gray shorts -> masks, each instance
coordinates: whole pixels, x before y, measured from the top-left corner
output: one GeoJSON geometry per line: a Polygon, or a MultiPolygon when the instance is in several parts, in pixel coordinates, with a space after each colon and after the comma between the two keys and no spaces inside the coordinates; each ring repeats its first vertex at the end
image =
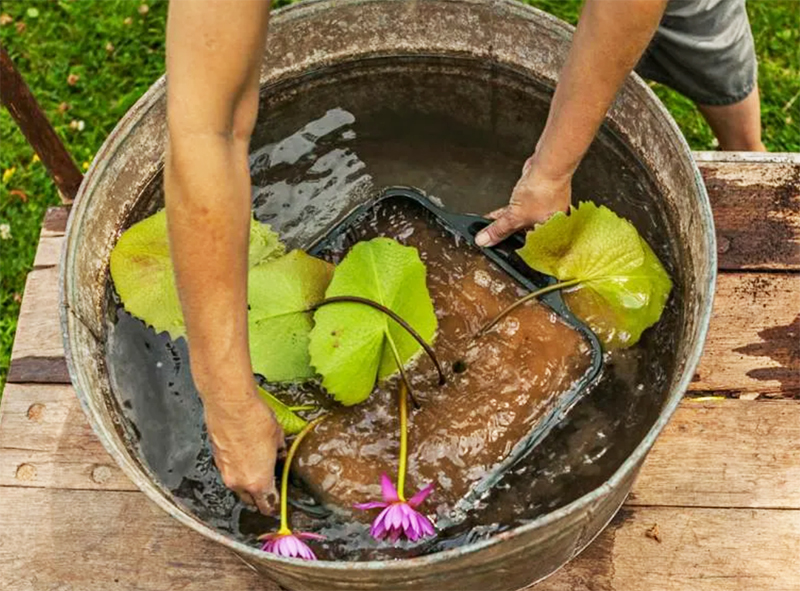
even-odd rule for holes
{"type": "Polygon", "coordinates": [[[697,103],[705,105],[727,105],[736,103],[747,97],[756,86],[757,68],[753,37],[745,7],[745,0],[669,0],[665,14],[650,45],[636,67],[636,72],[645,78],[660,82],[671,87],[697,103]]]}

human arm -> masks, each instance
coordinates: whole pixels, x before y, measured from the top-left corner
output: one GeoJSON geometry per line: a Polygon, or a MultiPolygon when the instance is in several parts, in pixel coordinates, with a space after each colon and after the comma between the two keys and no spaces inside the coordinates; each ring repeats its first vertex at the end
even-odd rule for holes
{"type": "Polygon", "coordinates": [[[494,245],[516,231],[544,221],[557,211],[565,211],[570,205],[572,176],[591,143],[619,89],[640,58],[656,30],[666,7],[667,0],[586,0],[568,56],[560,76],[544,130],[531,157],[525,163],[522,174],[513,191],[509,206],[491,215],[497,219],[476,237],[476,243],[481,246],[494,245]]]}
{"type": "Polygon", "coordinates": [[[249,355],[247,316],[247,270],[251,192],[247,150],[258,109],[258,79],[265,43],[269,9],[269,0],[174,0],[170,3],[167,33],[167,108],[169,143],[165,166],[166,209],[172,258],[187,331],[193,379],[203,399],[206,422],[216,462],[226,485],[267,513],[278,503],[274,477],[275,456],[284,436],[273,415],[258,397],[249,355]]]}

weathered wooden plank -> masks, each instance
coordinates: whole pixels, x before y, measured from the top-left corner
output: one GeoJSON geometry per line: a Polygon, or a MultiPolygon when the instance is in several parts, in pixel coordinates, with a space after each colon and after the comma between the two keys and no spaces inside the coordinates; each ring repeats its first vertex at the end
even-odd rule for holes
{"type": "Polygon", "coordinates": [[[41,268],[53,266],[57,266],[60,261],[61,249],[64,242],[64,234],[67,220],[70,208],[65,206],[59,207],[50,207],[45,214],[40,235],[40,240],[38,245],[34,263],[34,268],[41,268]]]}
{"type": "MultiPolygon", "coordinates": [[[[691,387],[692,392],[723,391],[736,396],[800,396],[800,273],[724,273],[719,276],[713,316],[704,356],[691,387]]],[[[58,321],[57,268],[33,270],[29,275],[9,370],[9,383],[69,383],[58,321]]]]}
{"type": "Polygon", "coordinates": [[[725,400],[705,402],[685,399],[649,454],[626,505],[694,506],[698,507],[800,508],[800,401],[778,401],[762,402],[739,400],[725,400]]]}
{"type": "Polygon", "coordinates": [[[736,395],[743,394],[800,397],[800,274],[788,273],[746,273],[736,274],[724,273],[718,279],[713,314],[704,354],[691,387],[695,392],[726,391],[736,395]]]}
{"type": "Polygon", "coordinates": [[[178,523],[139,493],[103,491],[77,491],[0,487],[0,579],[2,588],[17,591],[67,590],[104,591],[111,589],[146,591],[182,590],[277,591],[278,587],[270,583],[244,565],[235,555],[178,523]]]}
{"type": "Polygon", "coordinates": [[[44,488],[124,490],[132,491],[137,489],[117,466],[102,446],[86,420],[71,386],[61,385],[54,386],[9,384],[5,391],[0,419],[0,486],[18,486],[44,488]]]}
{"type": "Polygon", "coordinates": [[[735,161],[699,162],[711,202],[717,231],[719,267],[726,270],[800,270],[800,163],[782,162],[767,163],[735,161]]]}
{"type": "Polygon", "coordinates": [[[69,382],[64,359],[64,351],[60,331],[58,308],[58,271],[57,267],[32,270],[28,275],[12,351],[8,383],[30,382],[61,383],[69,382]]]}
{"type": "Polygon", "coordinates": [[[55,206],[48,208],[45,214],[42,225],[42,236],[52,237],[55,236],[63,236],[65,232],[68,218],[71,208],[70,206],[55,206]]]}
{"type": "Polygon", "coordinates": [[[44,357],[30,356],[14,359],[10,366],[7,378],[7,383],[43,383],[64,384],[70,381],[66,360],[63,356],[55,357],[44,357]]]}
{"type": "MultiPolygon", "coordinates": [[[[800,508],[800,426],[800,403],[789,401],[760,402],[733,400],[706,402],[686,399],[657,441],[642,470],[627,504],[641,505],[771,508],[800,508]]],[[[6,390],[0,415],[0,485],[55,488],[136,490],[102,447],[86,421],[71,387],[61,386],[10,384],[6,390]]]]}
{"type": "Polygon", "coordinates": [[[34,262],[34,269],[38,269],[55,266],[59,264],[61,252],[61,247],[63,243],[63,236],[41,236],[37,249],[34,262]]]}
{"type": "Polygon", "coordinates": [[[580,590],[603,591],[798,591],[800,584],[800,511],[773,510],[644,507],[632,509],[624,509],[611,525],[580,555],[552,577],[530,589],[534,591],[573,591],[580,590]],[[646,535],[654,525],[658,526],[660,542],[646,535]]]}
{"type": "MultiPolygon", "coordinates": [[[[0,532],[0,579],[17,591],[59,588],[105,591],[110,588],[149,590],[178,589],[278,589],[252,571],[225,549],[206,540],[174,521],[139,493],[34,489],[0,486],[0,532]]],[[[797,591],[800,578],[800,511],[772,510],[638,507],[624,510],[590,547],[553,577],[534,587],[535,591],[575,590],[616,591],[648,590],[713,591],[797,591]],[[645,535],[657,523],[661,542],[645,535]]]]}

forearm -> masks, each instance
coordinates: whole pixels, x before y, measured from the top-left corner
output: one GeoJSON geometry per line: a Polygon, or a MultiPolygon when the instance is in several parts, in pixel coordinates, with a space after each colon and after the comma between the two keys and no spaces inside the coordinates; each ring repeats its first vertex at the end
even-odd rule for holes
{"type": "Polygon", "coordinates": [[[618,91],[646,48],[657,28],[666,6],[667,0],[587,0],[583,9],[570,51],[558,83],[545,128],[536,148],[535,160],[540,172],[554,179],[571,177],[592,141],[618,91]]]}
{"type": "Polygon", "coordinates": [[[170,3],[167,37],[167,100],[169,143],[165,172],[166,209],[173,263],[187,330],[193,376],[208,406],[211,399],[224,415],[236,410],[227,402],[255,394],[250,362],[247,333],[247,261],[250,215],[250,180],[248,166],[248,144],[257,115],[259,70],[264,49],[269,7],[269,0],[174,0],[170,3]]]}
{"type": "Polygon", "coordinates": [[[251,394],[253,380],[247,340],[247,258],[250,215],[250,182],[247,157],[247,139],[217,134],[200,134],[173,132],[167,159],[165,177],[166,204],[171,247],[179,293],[187,329],[193,375],[200,391],[218,399],[217,384],[225,383],[224,397],[228,400],[251,394]]]}

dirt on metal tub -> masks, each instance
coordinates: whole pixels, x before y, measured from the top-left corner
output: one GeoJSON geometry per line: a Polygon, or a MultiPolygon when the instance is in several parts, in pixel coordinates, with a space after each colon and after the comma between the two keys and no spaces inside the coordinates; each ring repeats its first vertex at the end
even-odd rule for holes
{"type": "MultiPolygon", "coordinates": [[[[61,269],[61,320],[71,377],[81,404],[99,438],[130,479],[173,518],[234,551],[266,576],[291,589],[518,589],[549,575],[581,551],[611,519],[624,500],[649,449],[682,398],[700,357],[711,313],[716,265],[713,225],[708,198],[688,147],[669,115],[645,84],[633,74],[626,82],[574,180],[574,201],[594,199],[630,219],[653,247],[674,279],[674,289],[662,319],[633,350],[607,357],[604,379],[532,453],[528,469],[490,500],[498,507],[517,506],[515,514],[498,514],[494,524],[439,543],[429,554],[398,559],[376,551],[307,563],[260,552],[253,541],[258,529],[218,482],[203,435],[201,406],[191,384],[184,340],[173,343],[125,315],[115,301],[108,272],[110,252],[123,230],[163,205],[162,173],[166,138],[165,78],[159,79],[120,122],[96,156],[72,209],[61,269]]],[[[261,75],[262,98],[250,155],[254,214],[279,232],[289,247],[309,246],[357,205],[389,185],[415,186],[452,212],[486,212],[504,204],[543,127],[558,72],[568,52],[573,28],[544,13],[507,0],[343,0],[307,2],[274,13],[261,75]]]]}

